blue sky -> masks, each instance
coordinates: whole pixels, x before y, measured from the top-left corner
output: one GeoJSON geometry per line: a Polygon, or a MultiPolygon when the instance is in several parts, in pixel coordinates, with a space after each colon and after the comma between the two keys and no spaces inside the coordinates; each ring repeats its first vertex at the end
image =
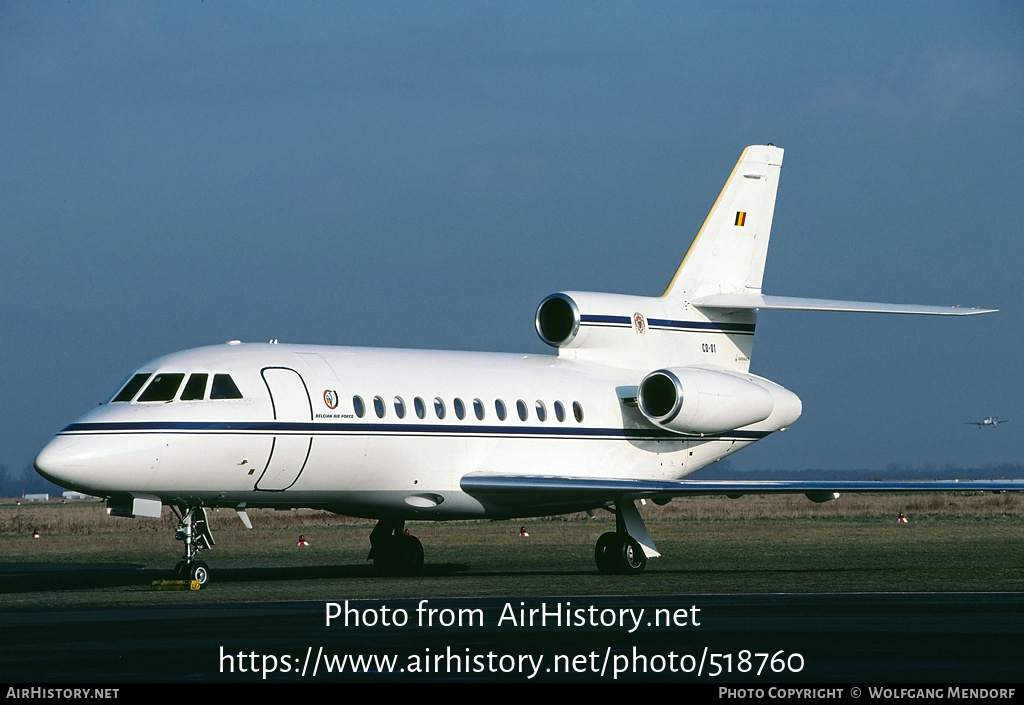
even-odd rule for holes
{"type": "Polygon", "coordinates": [[[1024,10],[1018,2],[926,3],[493,3],[8,2],[0,4],[0,240],[2,464],[22,468],[53,433],[105,397],[135,367],[166,352],[238,338],[242,340],[547,352],[531,325],[536,305],[549,292],[572,289],[656,295],[662,292],[744,145],[770,141],[787,149],[765,279],[766,294],[997,307],[1000,314],[964,319],[768,312],[760,316],[752,370],[793,389],[804,400],[804,416],[791,428],[732,458],[735,467],[802,469],[1024,462],[1021,345],[1024,340],[1024,296],[1021,292],[1024,80],[1024,10]],[[1011,418],[1011,425],[979,430],[963,423],[991,414],[1011,418]]]}

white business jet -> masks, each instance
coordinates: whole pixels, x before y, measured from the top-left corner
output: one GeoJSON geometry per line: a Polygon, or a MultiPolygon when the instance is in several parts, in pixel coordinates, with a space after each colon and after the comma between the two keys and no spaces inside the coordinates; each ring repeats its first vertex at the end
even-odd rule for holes
{"type": "Polygon", "coordinates": [[[761,294],[761,284],[784,151],[770,145],[746,148],[662,297],[564,291],[544,298],[536,312],[536,332],[558,355],[535,355],[231,343],[170,354],[143,365],[106,401],[63,429],[39,452],[34,466],[46,478],[74,490],[105,497],[110,515],[158,517],[168,504],[178,518],[177,536],[186,548],[175,575],[206,583],[211,571],[196,555],[214,544],[207,519],[208,508],[229,507],[251,528],[246,508],[312,508],[379,520],[370,536],[370,558],[383,574],[415,574],[423,565],[423,545],[405,530],[405,521],[538,516],[604,508],[616,514],[616,531],[601,535],[594,554],[601,572],[637,573],[658,553],[634,502],[645,497],[661,503],[683,495],[799,492],[818,502],[835,498],[841,490],[964,489],[953,483],[705,482],[682,479],[794,422],[802,411],[797,395],[748,371],[758,309],[969,315],[987,310],[778,297],[761,294]]]}

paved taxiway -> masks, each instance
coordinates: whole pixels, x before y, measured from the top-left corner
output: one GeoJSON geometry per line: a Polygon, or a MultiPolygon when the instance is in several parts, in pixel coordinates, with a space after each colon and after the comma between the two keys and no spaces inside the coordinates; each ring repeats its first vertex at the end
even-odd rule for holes
{"type": "MultiPolygon", "coordinates": [[[[340,616],[327,625],[325,602],[32,609],[0,610],[3,641],[0,681],[25,683],[88,682],[111,684],[144,681],[261,681],[263,669],[275,666],[266,681],[389,680],[531,680],[566,680],[612,681],[616,664],[623,667],[616,679],[716,682],[1010,682],[1024,677],[1018,642],[1024,631],[1024,593],[776,594],[453,599],[425,596],[415,599],[351,602],[347,607],[377,625],[346,626],[340,616]],[[416,662],[423,673],[327,673],[323,664],[314,679],[309,657],[319,655],[394,656],[400,669],[416,662]],[[743,662],[743,652],[802,656],[800,671],[772,673],[770,663],[756,676],[760,656],[743,662]],[[462,614],[470,626],[419,626],[429,608],[438,622],[462,614]],[[718,653],[722,674],[713,678],[709,655],[718,653]],[[520,620],[533,609],[565,615],[557,618],[533,611],[533,625],[520,620]],[[674,620],[674,624],[656,626],[655,615],[674,620]],[[703,656],[702,676],[692,669],[703,656]],[[727,653],[731,654],[730,673],[725,671],[727,653]],[[557,623],[574,614],[572,623],[557,623]]],[[[339,609],[345,609],[345,595],[337,595],[339,609]]]]}

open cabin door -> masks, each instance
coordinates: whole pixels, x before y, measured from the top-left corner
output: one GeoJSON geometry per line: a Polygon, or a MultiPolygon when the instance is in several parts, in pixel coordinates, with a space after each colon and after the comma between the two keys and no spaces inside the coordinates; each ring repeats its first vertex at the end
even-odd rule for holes
{"type": "Polygon", "coordinates": [[[254,487],[258,490],[275,491],[285,490],[296,482],[308,459],[312,441],[310,426],[312,419],[312,408],[308,391],[300,375],[293,369],[281,367],[269,367],[262,370],[262,375],[271,395],[275,425],[275,436],[267,466],[254,487]]]}

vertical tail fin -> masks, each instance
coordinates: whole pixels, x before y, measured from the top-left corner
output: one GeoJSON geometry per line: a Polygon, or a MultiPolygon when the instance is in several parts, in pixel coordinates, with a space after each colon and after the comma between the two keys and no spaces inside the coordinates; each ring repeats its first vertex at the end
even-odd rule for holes
{"type": "Polygon", "coordinates": [[[655,367],[702,366],[748,373],[759,303],[724,307],[706,304],[707,298],[728,296],[759,300],[783,153],[782,149],[769,145],[746,147],[662,298],[587,292],[560,292],[543,299],[536,315],[536,328],[543,341],[559,349],[558,356],[647,371],[655,367]]]}
{"type": "Polygon", "coordinates": [[[760,293],[783,155],[783,149],[771,145],[746,147],[663,296],[689,301],[702,296],[738,293],[760,293]]]}

